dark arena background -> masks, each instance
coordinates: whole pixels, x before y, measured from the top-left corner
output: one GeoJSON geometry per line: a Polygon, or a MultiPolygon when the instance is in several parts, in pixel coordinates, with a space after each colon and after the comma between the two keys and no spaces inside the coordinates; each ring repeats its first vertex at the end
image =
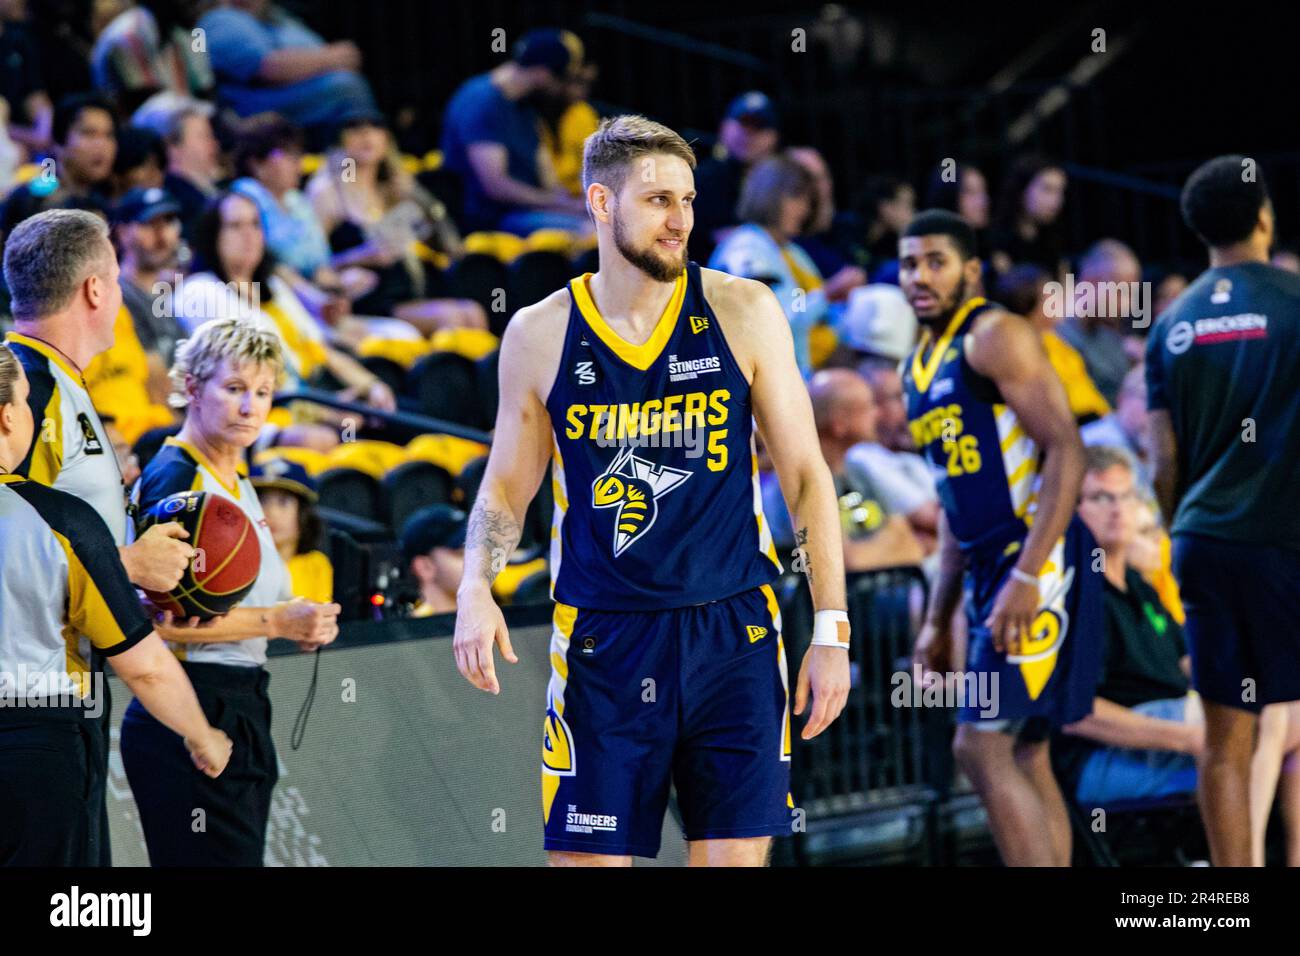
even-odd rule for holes
{"type": "MultiPolygon", "coordinates": [[[[1031,323],[1068,400],[1080,450],[1079,520],[1092,530],[1106,609],[1089,635],[1106,659],[1093,693],[1103,710],[1050,734],[1050,774],[1062,793],[1071,867],[1122,872],[1091,903],[1093,920],[1175,912],[1120,905],[1120,888],[1148,891],[1147,867],[1196,876],[1216,859],[1196,790],[1208,747],[1159,465],[1146,346],[1211,263],[1180,202],[1191,173],[1216,156],[1240,159],[1245,184],[1266,183],[1273,226],[1266,267],[1300,275],[1300,149],[1294,28],[1260,9],[1112,2],[1000,4],[491,0],[0,0],[0,91],[9,111],[0,145],[0,243],[46,209],[90,209],[108,222],[125,292],[113,346],[79,369],[130,488],[186,422],[167,396],[179,346],[205,321],[251,315],[278,336],[292,363],[245,461],[298,598],[339,605],[337,638],[319,651],[272,639],[266,664],[278,774],[265,835],[266,867],[545,867],[541,776],[564,722],[547,708],[554,688],[553,524],[587,488],[564,487],[558,445],[512,551],[495,556],[493,589],[520,663],[496,662],[499,696],[470,685],[453,656],[457,598],[489,455],[512,458],[497,442],[501,344],[514,315],[601,265],[581,178],[583,141],[603,118],[637,113],[680,133],[697,157],[689,260],[769,285],[785,309],[835,494],[845,562],[851,686],[840,717],[812,741],[799,737],[808,713],[790,719],[790,832],[773,838],[768,865],[779,872],[849,867],[944,873],[942,895],[965,893],[970,867],[999,867],[1006,858],[976,782],[953,753],[963,681],[968,625],[955,613],[953,666],[924,688],[912,656],[940,578],[944,469],[929,460],[906,396],[932,332],[914,308],[898,244],[914,214],[939,207],[966,221],[981,268],[978,293],[1031,323]],[[253,240],[228,230],[227,203],[257,212],[253,240]],[[244,259],[262,302],[211,290],[244,277],[244,259]],[[499,105],[463,100],[466,81],[487,76],[499,105]]],[[[1300,703],[1270,702],[1258,720],[1251,785],[1238,796],[1256,867],[1300,866],[1300,703]]],[[[772,582],[792,697],[817,610],[772,461],[759,434],[752,483],[760,530],[784,569],[772,582]]],[[[114,676],[106,799],[113,867],[149,868],[150,854],[119,741],[131,691],[114,676]]],[[[685,867],[690,854],[675,788],[663,818],[660,855],[635,867],[685,867]]],[[[1264,423],[1259,472],[1300,474],[1276,449],[1297,446],[1264,423]]],[[[1227,899],[1180,916],[1248,919],[1252,910],[1227,899]]],[[[18,332],[8,283],[0,291],[0,330],[18,332]]],[[[1294,331],[1300,317],[1277,309],[1266,322],[1294,331]]],[[[873,903],[888,905],[889,875],[873,886],[873,903]]],[[[1041,445],[1022,466],[1041,478],[1041,445]]],[[[0,652],[17,639],[0,619],[0,652]]]]}

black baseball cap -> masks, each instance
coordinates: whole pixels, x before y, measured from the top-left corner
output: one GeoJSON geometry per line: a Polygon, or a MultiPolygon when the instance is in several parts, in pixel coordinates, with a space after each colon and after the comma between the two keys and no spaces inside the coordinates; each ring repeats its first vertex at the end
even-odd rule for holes
{"type": "Polygon", "coordinates": [[[415,556],[428,554],[434,547],[464,548],[467,528],[467,515],[462,511],[448,504],[436,504],[424,508],[412,515],[403,526],[400,537],[401,550],[405,561],[409,563],[415,556]]]}
{"type": "Polygon", "coordinates": [[[163,215],[179,215],[181,211],[179,203],[165,190],[159,187],[135,188],[127,192],[113,209],[112,220],[115,224],[130,223],[145,223],[163,215]]]}
{"type": "Polygon", "coordinates": [[[516,44],[513,51],[513,60],[521,67],[544,66],[555,76],[561,78],[573,76],[581,69],[584,57],[583,43],[577,35],[567,30],[548,28],[529,31],[516,44]]]}

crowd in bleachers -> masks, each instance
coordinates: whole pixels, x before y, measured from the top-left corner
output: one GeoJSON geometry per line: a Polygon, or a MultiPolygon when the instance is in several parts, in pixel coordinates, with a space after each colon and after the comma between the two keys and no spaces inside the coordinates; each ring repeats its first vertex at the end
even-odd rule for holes
{"type": "MultiPolygon", "coordinates": [[[[21,0],[0,3],[0,241],[23,219],[49,208],[91,209],[108,219],[120,261],[123,302],[113,347],[84,371],[129,480],[181,421],[167,401],[175,345],[206,319],[239,315],[278,333],[288,358],[290,387],[323,389],[363,410],[341,411],[302,400],[282,405],[250,453],[266,511],[299,594],[326,602],[358,566],[365,580],[349,613],[391,601],[415,616],[453,611],[466,521],[496,412],[496,345],[511,315],[598,264],[579,180],[582,144],[599,120],[587,97],[598,77],[577,36],[562,30],[533,30],[487,72],[466,79],[444,107],[440,139],[403,152],[367,81],[361,53],[350,41],[330,42],[268,0],[106,0],[71,30],[92,42],[80,51],[84,90],[66,90],[68,49],[39,28],[21,0]],[[384,546],[404,585],[388,594],[379,581],[384,546]],[[423,432],[393,412],[416,413],[452,426],[423,432]]],[[[897,287],[897,238],[918,207],[952,209],[974,227],[985,266],[982,292],[1035,323],[1087,443],[1098,448],[1080,508],[1107,552],[1121,555],[1107,610],[1128,628],[1108,635],[1106,708],[1076,728],[1070,766],[1082,774],[1079,794],[1112,785],[1088,754],[1129,749],[1162,770],[1159,787],[1188,786],[1186,756],[1200,747],[1192,706],[1180,658],[1161,643],[1183,616],[1151,492],[1141,360],[1144,330],[1191,277],[1143,267],[1138,251],[1113,237],[1070,250],[1062,226],[1070,182],[1062,166],[1041,155],[1015,158],[994,191],[991,172],[958,160],[939,160],[927,182],[912,183],[879,170],[838,187],[816,146],[784,143],[777,103],[759,90],[722,104],[716,142],[700,144],[692,259],[770,285],[789,317],[823,448],[841,496],[846,565],[850,573],[899,565],[934,566],[939,503],[929,470],[913,449],[897,366],[917,340],[917,321],[897,287]],[[1117,284],[1119,315],[1073,307],[1101,283],[1117,284]],[[1144,279],[1154,291],[1146,302],[1130,299],[1144,279]],[[1112,705],[1142,718],[1105,720],[1112,705]],[[1069,275],[1073,301],[1052,292],[1069,275]]],[[[544,483],[517,553],[495,586],[502,601],[545,600],[550,483],[544,483]]],[[[1261,745],[1290,756],[1281,776],[1289,804],[1300,806],[1296,753],[1300,714],[1275,713],[1261,745]]],[[[762,490],[778,547],[794,547],[781,492],[768,468],[762,490]]],[[[1300,257],[1281,250],[1274,264],[1300,272],[1300,257]]],[[[1153,784],[1154,774],[1128,775],[1129,789],[1153,784]]]]}

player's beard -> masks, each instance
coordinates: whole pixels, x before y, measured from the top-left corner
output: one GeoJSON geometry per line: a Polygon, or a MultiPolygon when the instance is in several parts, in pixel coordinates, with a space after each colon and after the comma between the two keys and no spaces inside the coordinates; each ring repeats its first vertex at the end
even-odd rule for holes
{"type": "Polygon", "coordinates": [[[620,219],[615,215],[613,223],[613,236],[616,248],[628,262],[656,281],[663,282],[671,282],[677,279],[685,267],[687,255],[687,249],[684,235],[681,255],[675,260],[666,258],[656,253],[652,243],[650,248],[639,249],[634,246],[623,230],[620,219]]]}
{"type": "Polygon", "coordinates": [[[969,296],[967,282],[963,276],[960,280],[954,292],[954,296],[949,304],[945,306],[938,316],[928,320],[923,320],[924,324],[935,327],[940,331],[946,328],[958,310],[967,300],[969,296]]]}

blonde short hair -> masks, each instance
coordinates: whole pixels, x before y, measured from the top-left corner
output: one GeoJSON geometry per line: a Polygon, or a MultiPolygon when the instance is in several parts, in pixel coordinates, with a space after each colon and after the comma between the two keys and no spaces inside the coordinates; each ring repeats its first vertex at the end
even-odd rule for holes
{"type": "Polygon", "coordinates": [[[211,377],[226,359],[235,367],[246,364],[269,365],[275,370],[277,388],[284,377],[285,362],[279,336],[247,320],[226,318],[207,321],[197,327],[191,336],[177,344],[174,361],[169,373],[173,389],[167,402],[176,409],[187,408],[186,386],[189,379],[202,383],[211,377]]]}
{"type": "Polygon", "coordinates": [[[629,114],[603,119],[595,132],[588,136],[584,143],[582,181],[584,189],[597,181],[618,193],[627,176],[631,162],[636,158],[660,153],[675,156],[683,160],[693,171],[696,166],[696,158],[689,144],[677,133],[670,128],[639,115],[629,114]]]}

